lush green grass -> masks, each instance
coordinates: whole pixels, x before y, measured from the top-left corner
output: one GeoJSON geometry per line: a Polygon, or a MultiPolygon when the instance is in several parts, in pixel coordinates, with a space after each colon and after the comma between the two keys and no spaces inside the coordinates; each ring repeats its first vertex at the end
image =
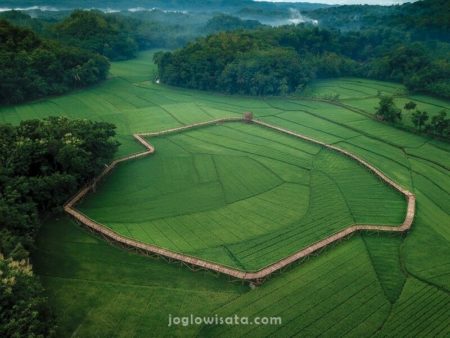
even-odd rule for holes
{"type": "Polygon", "coordinates": [[[450,308],[450,301],[448,293],[433,286],[415,279],[408,279],[404,287],[401,297],[392,308],[390,315],[381,330],[376,335],[382,337],[387,335],[391,336],[440,337],[448,336],[450,327],[450,319],[448,315],[450,308]]]}
{"type": "Polygon", "coordinates": [[[156,155],[146,159],[123,164],[92,194],[80,206],[80,210],[93,219],[128,237],[241,269],[255,271],[353,224],[402,224],[406,203],[403,196],[386,185],[354,161],[305,141],[257,126],[238,123],[233,123],[188,131],[178,134],[151,139],[157,150],[156,155]]]}
{"type": "Polygon", "coordinates": [[[314,82],[307,87],[304,92],[304,95],[308,97],[325,98],[323,99],[335,98],[342,100],[358,100],[370,98],[379,95],[397,95],[404,94],[406,90],[403,85],[392,83],[354,78],[339,78],[341,79],[319,80],[314,82]]]}
{"type": "MultiPolygon", "coordinates": [[[[78,227],[66,218],[44,222],[33,261],[37,272],[43,279],[59,323],[58,337],[145,337],[153,335],[178,336],[241,336],[262,337],[271,334],[279,336],[295,335],[310,336],[322,333],[327,336],[449,336],[450,240],[448,145],[407,133],[372,121],[367,115],[329,103],[308,100],[262,99],[231,97],[163,87],[151,83],[153,69],[147,53],[138,60],[113,65],[114,78],[99,86],[62,97],[14,107],[2,107],[0,111],[1,120],[17,123],[24,118],[61,114],[69,116],[108,120],[117,124],[123,146],[120,155],[141,149],[131,138],[131,132],[162,129],[199,119],[208,119],[200,111],[211,117],[236,116],[249,109],[265,120],[350,149],[417,193],[417,217],[411,232],[405,237],[355,237],[296,267],[287,270],[253,291],[206,272],[192,272],[186,268],[159,260],[138,256],[111,246],[78,227]],[[284,317],[282,326],[167,327],[168,315],[191,315],[236,313],[246,316],[263,315],[284,317]]],[[[267,158],[260,162],[274,171],[284,167],[282,180],[301,184],[308,181],[308,171],[267,158]]],[[[348,101],[361,103],[362,109],[369,113],[373,103],[361,93],[346,92],[348,101]]],[[[330,174],[318,172],[311,178],[331,191],[337,187],[329,178],[330,174]]],[[[160,154],[176,151],[181,154],[179,146],[160,139],[160,154]]],[[[398,85],[378,82],[368,85],[378,90],[395,91],[398,85]]],[[[345,203],[341,193],[332,198],[337,203],[345,203]]],[[[206,161],[200,160],[202,173],[208,172],[206,161]]],[[[323,192],[316,194],[318,200],[328,198],[323,192]]],[[[313,164],[329,163],[326,157],[313,164]]],[[[203,173],[202,179],[206,181],[211,178],[203,173]]],[[[375,91],[363,89],[372,95],[375,91]]],[[[293,158],[299,163],[305,159],[293,158]]],[[[251,263],[252,255],[245,259],[251,263]]]]}
{"type": "Polygon", "coordinates": [[[195,335],[197,328],[168,328],[168,313],[180,315],[190,311],[200,315],[207,315],[217,307],[234,299],[243,293],[247,287],[229,283],[226,278],[218,278],[207,272],[201,272],[194,275],[188,269],[159,260],[151,259],[128,252],[124,249],[113,247],[102,239],[92,236],[75,224],[64,218],[60,220],[51,220],[47,222],[40,235],[34,259],[36,270],[51,293],[51,302],[58,317],[58,336],[70,336],[85,337],[102,336],[106,337],[117,336],[123,337],[138,336],[142,337],[185,334],[195,335]]]}
{"type": "Polygon", "coordinates": [[[380,95],[387,95],[394,96],[394,102],[398,108],[402,109],[402,123],[410,127],[414,127],[411,119],[413,111],[404,110],[404,104],[411,101],[416,104],[416,109],[427,112],[431,118],[443,110],[448,113],[450,110],[450,105],[448,101],[441,99],[420,95],[407,95],[407,91],[404,86],[397,84],[363,79],[344,78],[340,79],[334,79],[317,81],[308,86],[302,94],[306,97],[329,100],[331,99],[336,100],[336,103],[342,104],[368,114],[374,115],[378,104],[380,95]]]}

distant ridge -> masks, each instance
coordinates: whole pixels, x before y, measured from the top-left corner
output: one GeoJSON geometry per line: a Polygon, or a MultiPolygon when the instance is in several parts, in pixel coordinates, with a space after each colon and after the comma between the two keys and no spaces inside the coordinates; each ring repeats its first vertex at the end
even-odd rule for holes
{"type": "Polygon", "coordinates": [[[246,7],[255,8],[273,9],[278,8],[293,8],[301,10],[312,10],[320,8],[329,7],[329,5],[312,3],[284,3],[256,2],[252,0],[131,0],[127,1],[123,0],[100,0],[96,1],[92,0],[5,0],[1,2],[0,9],[27,9],[46,10],[66,10],[78,8],[90,8],[124,10],[135,8],[150,9],[156,8],[163,9],[172,9],[196,11],[220,10],[225,11],[246,7]]]}

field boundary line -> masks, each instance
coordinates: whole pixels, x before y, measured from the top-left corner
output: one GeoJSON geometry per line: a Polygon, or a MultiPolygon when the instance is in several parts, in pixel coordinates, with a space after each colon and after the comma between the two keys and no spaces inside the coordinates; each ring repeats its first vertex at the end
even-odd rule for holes
{"type": "Polygon", "coordinates": [[[415,195],[392,180],[381,171],[364,160],[348,151],[343,149],[281,127],[275,126],[262,121],[247,117],[241,118],[232,117],[191,124],[157,132],[148,132],[133,134],[135,140],[145,147],[146,151],[132,154],[114,161],[99,175],[72,197],[64,206],[64,211],[89,229],[101,235],[106,239],[148,255],[157,255],[172,261],[180,262],[193,270],[203,269],[212,271],[239,279],[259,284],[274,273],[327,247],[357,232],[366,231],[406,233],[410,229],[415,218],[416,200],[415,195]],[[358,162],[390,186],[404,195],[407,201],[407,210],[403,223],[398,227],[382,225],[355,224],[331,235],[255,272],[247,272],[228,266],[170,250],[154,245],[144,243],[120,234],[104,225],[94,221],[75,208],[76,204],[91,191],[95,191],[96,185],[120,163],[148,156],[156,151],[155,147],[147,141],[144,137],[155,137],[218,124],[228,122],[238,122],[251,123],[316,144],[344,155],[358,162]]]}

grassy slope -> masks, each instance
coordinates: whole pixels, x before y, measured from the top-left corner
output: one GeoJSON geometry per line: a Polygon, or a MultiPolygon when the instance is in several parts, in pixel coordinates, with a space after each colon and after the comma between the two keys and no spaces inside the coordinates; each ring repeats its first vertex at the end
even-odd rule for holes
{"type": "MultiPolygon", "coordinates": [[[[375,123],[362,114],[326,103],[280,99],[258,100],[170,89],[144,82],[152,73],[145,71],[144,54],[140,60],[112,66],[117,77],[100,86],[62,97],[16,107],[5,107],[0,110],[1,120],[16,123],[21,119],[61,113],[74,117],[100,118],[117,123],[123,144],[121,154],[140,149],[132,141],[130,133],[141,130],[156,130],[194,121],[239,114],[245,110],[251,110],[266,120],[348,148],[365,158],[404,185],[414,190],[418,198],[418,215],[413,228],[406,238],[391,237],[371,238],[354,237],[301,266],[290,269],[256,290],[251,291],[207,273],[192,273],[187,269],[158,260],[140,257],[110,246],[80,229],[65,217],[58,221],[50,220],[44,224],[34,259],[36,270],[49,290],[50,299],[58,316],[60,336],[147,336],[152,334],[173,335],[204,335],[265,336],[269,333],[306,335],[311,334],[366,336],[376,333],[390,336],[447,335],[450,330],[449,307],[450,264],[449,197],[448,146],[375,123]],[[282,313],[284,324],[280,327],[183,327],[167,328],[167,315],[192,314],[199,315],[206,313],[238,313],[251,316],[256,313],[271,315],[282,313]],[[127,78],[128,71],[134,69],[137,63],[142,68],[127,78]]],[[[361,106],[369,113],[374,104],[369,101],[361,106]]],[[[354,90],[347,95],[364,102],[354,90]]],[[[392,84],[375,83],[390,90],[392,84]]],[[[364,85],[374,87],[374,81],[364,81],[364,85]]]]}

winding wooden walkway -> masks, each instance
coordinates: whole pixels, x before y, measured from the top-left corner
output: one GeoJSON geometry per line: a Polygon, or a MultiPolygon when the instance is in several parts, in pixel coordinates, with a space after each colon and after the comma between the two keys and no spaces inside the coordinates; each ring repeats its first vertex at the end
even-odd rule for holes
{"type": "Polygon", "coordinates": [[[411,228],[415,215],[415,195],[396,183],[379,170],[361,158],[345,150],[286,129],[257,120],[251,120],[252,123],[314,143],[343,154],[358,162],[376,175],[386,183],[404,195],[407,201],[407,211],[403,223],[397,227],[378,225],[353,225],[307,247],[256,272],[247,272],[159,247],[128,238],[91,219],[76,209],[75,205],[90,191],[95,189],[97,183],[109,173],[121,162],[139,158],[153,154],[156,149],[143,137],[153,137],[221,123],[241,121],[250,122],[247,118],[224,118],[190,125],[157,132],[135,134],[134,138],[145,147],[146,151],[130,155],[114,161],[97,177],[88,185],[82,189],[64,205],[64,210],[78,221],[94,231],[117,243],[139,251],[160,256],[186,264],[190,267],[210,270],[242,280],[254,282],[259,284],[272,274],[289,265],[323,249],[331,244],[341,240],[356,232],[363,231],[405,233],[411,228]]]}

